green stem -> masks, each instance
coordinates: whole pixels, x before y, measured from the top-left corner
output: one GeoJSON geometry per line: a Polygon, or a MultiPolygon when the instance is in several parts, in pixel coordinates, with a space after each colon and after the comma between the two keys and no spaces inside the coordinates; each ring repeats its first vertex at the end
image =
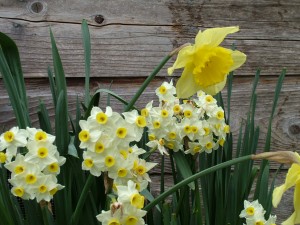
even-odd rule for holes
{"type": "Polygon", "coordinates": [[[168,190],[161,194],[150,203],[146,206],[145,205],[144,210],[148,211],[157,204],[177,190],[186,185],[201,177],[216,171],[223,168],[239,163],[245,161],[252,159],[252,155],[249,155],[241,157],[224,162],[209,168],[195,174],[178,183],[168,190]]]}
{"type": "Polygon", "coordinates": [[[133,97],[126,107],[124,111],[129,111],[133,106],[140,96],[146,88],[156,75],[162,68],[171,57],[172,55],[170,54],[163,58],[163,59],[160,63],[147,78],[144,82],[140,88],[133,97]]]}
{"type": "Polygon", "coordinates": [[[88,195],[90,188],[93,183],[95,179],[93,179],[94,177],[90,173],[87,179],[84,187],[79,199],[75,210],[72,216],[71,221],[71,225],[75,225],[78,224],[79,218],[81,216],[81,212],[84,205],[86,199],[88,195]]]}

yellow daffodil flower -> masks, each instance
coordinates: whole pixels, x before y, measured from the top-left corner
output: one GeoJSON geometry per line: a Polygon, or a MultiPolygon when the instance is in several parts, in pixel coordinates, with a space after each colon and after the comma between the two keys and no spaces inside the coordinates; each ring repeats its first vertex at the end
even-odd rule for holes
{"type": "MultiPolygon", "coordinates": [[[[293,186],[295,186],[294,197],[294,207],[295,211],[294,212],[287,220],[282,223],[282,225],[289,225],[300,224],[300,163],[293,163],[289,170],[288,171],[284,184],[280,186],[275,188],[273,192],[273,197],[272,202],[274,207],[277,207],[281,199],[284,192],[293,186]]],[[[300,157],[298,153],[295,153],[295,157],[296,157],[298,162],[300,162],[300,157]]]]}
{"type": "Polygon", "coordinates": [[[211,95],[214,95],[221,91],[225,86],[228,73],[240,67],[246,61],[246,55],[239,51],[235,50],[235,51],[221,47],[219,45],[227,35],[238,31],[239,27],[233,26],[235,27],[214,28],[208,29],[202,32],[200,30],[195,39],[195,44],[184,47],[179,51],[178,56],[173,66],[168,69],[168,74],[171,75],[175,69],[181,68],[185,68],[176,86],[177,98],[188,98],[200,90],[201,90],[211,95]]]}

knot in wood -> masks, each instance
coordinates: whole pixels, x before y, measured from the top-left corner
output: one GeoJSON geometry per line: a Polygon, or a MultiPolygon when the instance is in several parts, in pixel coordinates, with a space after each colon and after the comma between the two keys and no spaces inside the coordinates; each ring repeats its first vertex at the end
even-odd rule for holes
{"type": "Polygon", "coordinates": [[[32,1],[27,5],[29,6],[27,6],[30,12],[34,14],[37,14],[42,15],[46,12],[47,8],[47,4],[43,1],[39,0],[40,1],[34,0],[36,1],[32,1]]]}
{"type": "Polygon", "coordinates": [[[296,135],[300,134],[300,128],[299,124],[294,124],[290,126],[289,129],[290,133],[294,135],[296,135]]]}
{"type": "Polygon", "coordinates": [[[105,18],[101,15],[97,15],[94,17],[94,21],[99,24],[103,23],[104,19],[105,18]]]}

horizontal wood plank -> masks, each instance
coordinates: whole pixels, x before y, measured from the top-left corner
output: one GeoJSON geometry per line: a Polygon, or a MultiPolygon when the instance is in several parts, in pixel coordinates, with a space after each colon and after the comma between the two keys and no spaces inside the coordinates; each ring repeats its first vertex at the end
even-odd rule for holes
{"type": "MultiPolygon", "coordinates": [[[[256,68],[261,67],[265,69],[265,75],[272,75],[283,67],[287,67],[290,75],[300,75],[297,59],[300,57],[299,16],[300,6],[297,1],[290,1],[286,3],[275,3],[271,1],[250,1],[246,3],[240,0],[219,2],[215,1],[210,2],[202,1],[193,2],[181,1],[177,2],[169,1],[157,1],[153,2],[143,1],[88,1],[82,7],[82,2],[78,0],[67,1],[39,1],[44,5],[44,11],[35,14],[30,8],[33,1],[3,1],[0,10],[0,31],[7,33],[15,40],[19,46],[25,77],[46,77],[46,67],[51,63],[51,55],[49,33],[49,27],[51,26],[61,53],[67,76],[72,77],[82,77],[84,73],[83,55],[80,25],[82,18],[86,18],[90,25],[92,44],[92,77],[132,77],[147,76],[162,57],[176,47],[187,42],[193,42],[193,38],[199,29],[210,27],[240,25],[241,32],[229,36],[224,45],[229,46],[233,43],[248,55],[248,61],[239,71],[239,75],[252,75],[256,68]],[[101,15],[104,19],[101,24],[95,23],[95,16],[101,15]]],[[[166,73],[165,69],[159,74],[163,77],[166,73]]]]}
{"type": "MultiPolygon", "coordinates": [[[[281,150],[299,150],[300,138],[300,113],[299,108],[300,88],[298,79],[292,76],[285,79],[275,115],[273,123],[272,144],[270,149],[274,151],[281,150]]],[[[258,146],[260,152],[264,147],[264,142],[267,131],[274,95],[273,91],[276,85],[277,77],[261,77],[257,90],[257,103],[255,120],[260,129],[260,140],[258,146]]],[[[231,130],[236,138],[234,144],[236,141],[240,125],[245,121],[249,107],[250,96],[252,88],[252,79],[236,77],[233,84],[233,89],[231,103],[231,130]]],[[[54,120],[54,107],[52,103],[52,97],[47,79],[26,79],[26,86],[28,91],[29,107],[29,111],[31,115],[33,126],[38,126],[38,121],[36,113],[41,99],[49,110],[50,118],[54,120]]],[[[134,94],[143,82],[143,78],[120,79],[114,78],[111,90],[118,94],[128,101],[129,101],[134,94]]],[[[76,78],[67,78],[68,88],[69,112],[74,118],[77,95],[82,100],[84,91],[84,80],[76,78]]],[[[6,127],[14,126],[15,122],[11,107],[2,83],[0,83],[0,124],[6,127]]],[[[155,89],[166,79],[162,78],[156,78],[145,91],[137,103],[138,108],[143,108],[149,101],[157,99],[154,93],[155,89]]],[[[112,79],[104,79],[92,78],[91,85],[93,90],[100,88],[108,88],[112,79]]],[[[112,98],[111,104],[115,110],[121,112],[123,108],[123,104],[112,98]]],[[[104,108],[106,104],[106,98],[103,94],[100,106],[104,108]]],[[[227,95],[224,89],[223,96],[226,104],[227,95]]]]}

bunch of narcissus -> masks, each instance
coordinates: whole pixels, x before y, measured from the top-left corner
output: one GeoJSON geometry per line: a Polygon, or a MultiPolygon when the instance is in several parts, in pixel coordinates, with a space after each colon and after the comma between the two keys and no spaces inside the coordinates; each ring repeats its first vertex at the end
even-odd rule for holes
{"type": "Polygon", "coordinates": [[[138,114],[136,110],[120,114],[112,111],[111,107],[106,107],[105,113],[98,107],[93,107],[90,115],[87,120],[81,120],[79,124],[82,130],[79,134],[80,144],[80,148],[84,149],[83,155],[82,170],[88,170],[93,176],[100,176],[103,172],[107,173],[108,177],[113,180],[113,189],[118,196],[117,200],[112,199],[111,209],[107,211],[103,210],[96,218],[104,224],[130,224],[141,225],[145,223],[142,217],[146,215],[146,211],[141,210],[144,206],[144,197],[138,193],[146,188],[151,180],[147,172],[157,164],[148,162],[138,157],[147,151],[143,149],[139,148],[135,145],[131,146],[130,143],[140,141],[146,124],[146,118],[138,114]]]}
{"type": "Polygon", "coordinates": [[[157,164],[155,163],[148,162],[138,157],[147,151],[136,146],[137,145],[132,146],[129,144],[135,141],[137,142],[141,139],[146,122],[145,118],[139,115],[136,110],[129,112],[123,113],[124,118],[118,113],[112,111],[111,107],[106,107],[106,111],[104,112],[98,107],[93,107],[90,115],[87,120],[81,120],[79,123],[82,131],[79,134],[80,148],[84,149],[83,156],[82,169],[90,171],[91,174],[95,176],[100,176],[102,172],[107,172],[109,178],[114,179],[114,186],[121,185],[126,185],[129,180],[133,181],[135,184],[137,189],[141,191],[145,189],[150,181],[151,181],[147,172],[157,164]],[[128,116],[128,114],[136,114],[134,118],[128,116]]]}
{"type": "Polygon", "coordinates": [[[57,179],[56,177],[60,172],[60,166],[64,164],[66,159],[64,157],[60,156],[54,143],[55,137],[39,129],[34,128],[20,129],[18,127],[14,127],[0,135],[0,157],[1,163],[4,163],[4,167],[8,169],[11,173],[11,179],[8,180],[12,186],[11,190],[12,194],[23,199],[32,199],[36,198],[37,202],[39,202],[43,200],[49,202],[57,191],[63,188],[63,186],[57,183],[57,179]]]}
{"type": "Polygon", "coordinates": [[[148,135],[150,140],[146,145],[152,148],[159,150],[161,154],[168,154],[167,148],[175,152],[182,150],[187,154],[194,154],[203,152],[210,153],[215,150],[224,145],[226,136],[229,132],[229,125],[225,124],[224,110],[217,105],[217,101],[211,95],[207,95],[202,91],[197,91],[197,97],[186,101],[181,104],[179,99],[176,96],[176,91],[171,80],[171,83],[165,82],[155,91],[159,99],[159,107],[153,107],[153,101],[149,102],[145,108],[141,112],[147,119],[148,135]]]}

